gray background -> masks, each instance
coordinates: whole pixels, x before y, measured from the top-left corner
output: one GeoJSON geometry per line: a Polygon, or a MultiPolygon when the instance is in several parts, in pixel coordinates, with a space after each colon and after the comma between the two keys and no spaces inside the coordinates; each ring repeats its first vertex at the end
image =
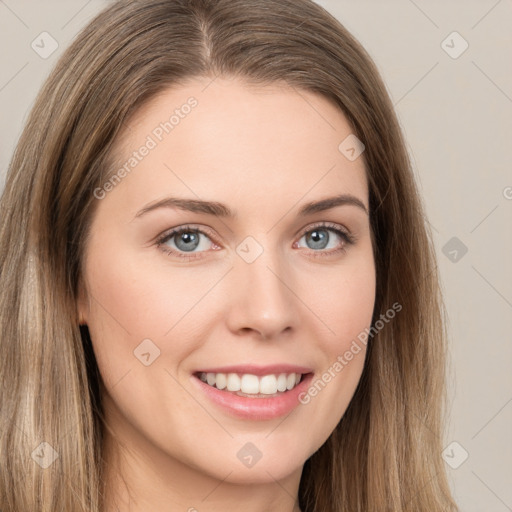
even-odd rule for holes
{"type": "MultiPolygon", "coordinates": [[[[387,1],[325,0],[319,2],[336,16],[359,40],[373,57],[385,80],[405,134],[434,234],[450,323],[449,417],[443,454],[455,496],[463,511],[512,512],[512,299],[512,68],[512,0],[452,1],[401,0],[387,1]]],[[[33,1],[23,0],[0,0],[0,35],[1,55],[0,78],[0,188],[4,182],[8,163],[38,89],[63,50],[83,26],[109,2],[102,0],[33,1]],[[56,52],[44,59],[30,46],[34,40],[41,52],[51,50],[51,40],[41,32],[47,32],[59,43],[56,52]]]]}

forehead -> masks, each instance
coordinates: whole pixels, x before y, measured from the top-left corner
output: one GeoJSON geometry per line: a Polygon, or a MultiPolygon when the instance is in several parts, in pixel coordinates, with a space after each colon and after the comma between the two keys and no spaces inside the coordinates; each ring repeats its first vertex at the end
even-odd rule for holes
{"type": "Polygon", "coordinates": [[[136,203],[155,200],[167,194],[209,198],[232,205],[232,209],[241,212],[252,204],[283,200],[288,203],[341,193],[351,193],[359,196],[367,205],[367,183],[363,156],[351,162],[338,147],[352,132],[352,128],[339,108],[322,96],[281,83],[263,86],[250,84],[239,79],[203,78],[165,90],[146,103],[129,121],[117,142],[114,153],[116,161],[113,171],[124,166],[128,172],[114,192],[123,195],[131,209],[136,208],[136,203]]]}

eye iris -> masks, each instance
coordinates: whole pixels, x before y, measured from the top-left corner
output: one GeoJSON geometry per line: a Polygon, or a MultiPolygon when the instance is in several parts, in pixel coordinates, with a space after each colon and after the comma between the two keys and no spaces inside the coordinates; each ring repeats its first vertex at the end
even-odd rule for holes
{"type": "Polygon", "coordinates": [[[175,241],[176,246],[181,250],[186,251],[192,251],[198,246],[199,242],[199,234],[195,232],[187,231],[176,235],[177,237],[175,241]]]}
{"type": "Polygon", "coordinates": [[[306,236],[306,240],[313,240],[313,247],[310,246],[310,248],[317,249],[321,249],[325,248],[329,241],[329,235],[326,229],[315,229],[306,236]]]}

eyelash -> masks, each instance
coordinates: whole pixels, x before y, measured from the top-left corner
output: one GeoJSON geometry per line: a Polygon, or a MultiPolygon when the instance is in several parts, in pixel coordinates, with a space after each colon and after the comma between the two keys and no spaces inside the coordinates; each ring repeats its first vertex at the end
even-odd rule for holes
{"type": "MultiPolygon", "coordinates": [[[[172,230],[164,234],[156,240],[156,245],[165,253],[172,256],[176,256],[190,261],[202,257],[199,253],[194,253],[188,254],[176,251],[163,244],[170,240],[175,236],[187,232],[191,232],[203,234],[215,243],[214,238],[210,232],[190,225],[186,225],[172,230]]],[[[324,228],[328,231],[332,231],[342,239],[343,243],[340,248],[328,251],[321,250],[317,251],[311,250],[313,257],[328,257],[338,253],[345,254],[348,246],[355,244],[356,238],[351,234],[341,229],[335,224],[323,222],[316,224],[301,232],[299,240],[305,235],[319,228],[324,228]]]]}

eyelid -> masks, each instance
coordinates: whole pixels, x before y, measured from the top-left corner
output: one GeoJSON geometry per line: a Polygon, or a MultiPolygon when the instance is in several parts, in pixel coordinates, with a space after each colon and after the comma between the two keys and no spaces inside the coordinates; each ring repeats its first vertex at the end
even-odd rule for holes
{"type": "Polygon", "coordinates": [[[216,239],[214,232],[209,227],[202,225],[200,227],[192,224],[184,224],[167,230],[163,233],[155,238],[155,244],[160,245],[171,239],[175,235],[180,233],[190,231],[197,232],[206,236],[214,243],[220,245],[216,239]]]}
{"type": "Polygon", "coordinates": [[[347,242],[352,244],[358,241],[356,237],[350,230],[339,224],[330,222],[320,221],[321,222],[311,224],[307,226],[299,232],[301,237],[307,233],[317,228],[324,228],[330,230],[338,231],[342,233],[347,238],[347,242]]]}

